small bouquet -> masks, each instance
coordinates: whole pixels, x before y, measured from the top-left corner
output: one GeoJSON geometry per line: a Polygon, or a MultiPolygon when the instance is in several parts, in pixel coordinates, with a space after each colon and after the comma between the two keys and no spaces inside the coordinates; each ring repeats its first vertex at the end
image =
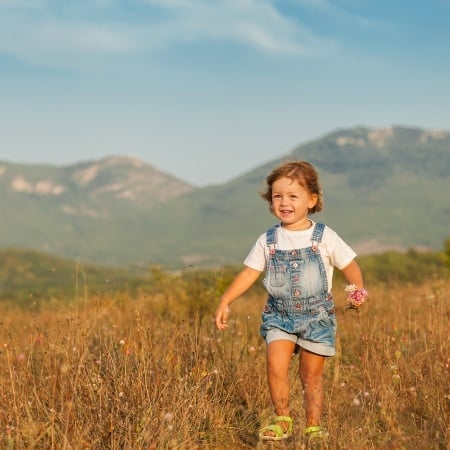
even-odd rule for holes
{"type": "Polygon", "coordinates": [[[368,296],[368,292],[364,289],[358,289],[355,284],[351,284],[346,286],[344,290],[348,293],[346,298],[347,302],[347,309],[354,309],[358,310],[365,302],[368,296]]]}

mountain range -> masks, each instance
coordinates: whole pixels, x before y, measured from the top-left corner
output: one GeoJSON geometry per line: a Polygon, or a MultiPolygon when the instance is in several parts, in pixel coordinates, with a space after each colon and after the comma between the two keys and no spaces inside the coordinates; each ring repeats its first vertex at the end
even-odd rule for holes
{"type": "Polygon", "coordinates": [[[304,144],[223,184],[199,188],[134,158],[116,156],[63,167],[0,162],[0,248],[28,248],[59,256],[99,264],[125,266],[159,265],[172,268],[191,266],[223,265],[240,263],[260,233],[276,221],[258,194],[263,187],[264,179],[274,166],[289,159],[307,160],[315,165],[319,172],[324,193],[324,211],[311,218],[323,221],[333,228],[360,253],[373,253],[391,249],[440,249],[450,233],[450,132],[407,127],[395,127],[379,129],[358,127],[338,130],[304,144]]]}

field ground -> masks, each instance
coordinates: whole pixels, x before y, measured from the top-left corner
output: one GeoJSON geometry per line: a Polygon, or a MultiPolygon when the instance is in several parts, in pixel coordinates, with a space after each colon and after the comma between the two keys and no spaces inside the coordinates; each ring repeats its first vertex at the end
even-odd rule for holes
{"type": "MultiPolygon", "coordinates": [[[[265,375],[265,347],[259,335],[260,312],[266,297],[260,290],[252,290],[233,306],[229,329],[224,334],[215,330],[212,315],[218,299],[216,282],[186,286],[174,276],[162,276],[159,285],[149,294],[129,296],[125,293],[86,296],[69,303],[55,300],[21,309],[5,302],[0,305],[0,448],[5,449],[146,449],[261,449],[256,433],[272,416],[265,375]]],[[[419,285],[410,283],[388,286],[381,284],[369,285],[370,301],[359,314],[345,310],[342,286],[335,286],[338,320],[337,355],[326,362],[324,422],[330,433],[329,449],[381,449],[448,450],[450,440],[450,376],[449,326],[450,322],[449,279],[436,278],[419,285]]],[[[301,433],[304,423],[301,388],[293,359],[292,368],[292,412],[295,422],[295,436],[291,441],[280,444],[265,444],[262,448],[273,449],[304,448],[301,433]]]]}

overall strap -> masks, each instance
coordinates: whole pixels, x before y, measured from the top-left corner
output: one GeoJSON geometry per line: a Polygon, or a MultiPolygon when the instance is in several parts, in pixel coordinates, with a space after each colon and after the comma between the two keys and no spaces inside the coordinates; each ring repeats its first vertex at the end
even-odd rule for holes
{"type": "Polygon", "coordinates": [[[269,254],[273,254],[275,250],[276,240],[276,232],[279,225],[276,225],[267,230],[266,235],[266,244],[269,248],[269,254]]]}
{"type": "Polygon", "coordinates": [[[318,245],[322,240],[323,234],[325,227],[326,226],[322,223],[316,223],[314,227],[311,239],[312,243],[312,249],[314,252],[318,250],[318,245]]]}

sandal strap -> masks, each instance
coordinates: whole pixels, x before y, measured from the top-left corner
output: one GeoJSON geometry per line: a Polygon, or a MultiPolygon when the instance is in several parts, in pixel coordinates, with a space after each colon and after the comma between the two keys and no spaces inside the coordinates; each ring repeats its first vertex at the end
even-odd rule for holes
{"type": "Polygon", "coordinates": [[[318,432],[323,431],[323,428],[320,426],[308,426],[304,431],[304,433],[305,435],[318,432]]]}
{"type": "Polygon", "coordinates": [[[275,423],[281,422],[285,422],[289,425],[288,426],[286,431],[282,430],[284,435],[288,435],[292,434],[293,428],[293,420],[291,417],[287,416],[276,416],[274,420],[275,423]]]}
{"type": "Polygon", "coordinates": [[[277,422],[284,421],[290,424],[292,424],[293,420],[291,417],[287,416],[276,416],[274,420],[274,422],[277,422]]]}
{"type": "Polygon", "coordinates": [[[276,416],[271,424],[261,429],[259,433],[260,438],[270,440],[279,440],[287,438],[292,435],[293,427],[293,419],[288,416],[276,416]],[[283,429],[279,423],[280,422],[286,422],[288,426],[286,430],[283,429]],[[271,436],[263,434],[268,431],[273,432],[276,436],[271,436]]]}
{"type": "Polygon", "coordinates": [[[273,424],[266,426],[259,431],[262,433],[263,433],[267,431],[271,431],[275,433],[276,437],[279,437],[283,436],[284,432],[280,425],[276,424],[273,424]]]}

